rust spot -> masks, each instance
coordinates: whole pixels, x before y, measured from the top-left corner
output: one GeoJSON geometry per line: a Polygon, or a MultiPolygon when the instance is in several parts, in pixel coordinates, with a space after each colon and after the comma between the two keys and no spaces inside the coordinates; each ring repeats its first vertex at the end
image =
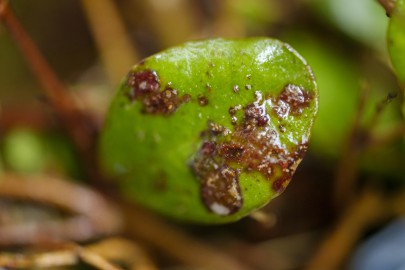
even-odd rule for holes
{"type": "Polygon", "coordinates": [[[127,85],[131,88],[128,94],[128,98],[133,101],[140,101],[143,105],[142,112],[145,113],[159,115],[169,115],[174,112],[183,102],[190,102],[191,96],[187,94],[181,97],[179,95],[177,90],[172,88],[171,85],[167,85],[161,92],[159,79],[155,71],[149,70],[142,70],[144,71],[130,72],[127,81],[127,85]]]}
{"type": "Polygon", "coordinates": [[[245,120],[247,124],[250,124],[260,126],[264,126],[269,122],[270,118],[267,114],[265,110],[265,106],[257,106],[257,104],[250,104],[252,105],[248,105],[245,109],[245,120]]]}
{"type": "Polygon", "coordinates": [[[167,191],[168,187],[167,180],[167,176],[164,172],[160,172],[159,176],[157,177],[153,183],[153,185],[154,189],[158,192],[163,192],[167,191]]]}
{"type": "Polygon", "coordinates": [[[233,115],[232,117],[231,115],[231,121],[232,125],[236,125],[238,120],[238,118],[237,117],[233,115]]]}
{"type": "Polygon", "coordinates": [[[185,103],[190,102],[192,97],[190,94],[186,94],[182,96],[182,102],[185,103]]]}
{"type": "Polygon", "coordinates": [[[208,142],[204,142],[201,148],[201,154],[205,155],[209,155],[214,154],[214,151],[215,153],[217,147],[216,144],[217,143],[206,141],[208,142]]]}
{"type": "Polygon", "coordinates": [[[223,134],[225,134],[224,133],[226,129],[221,125],[215,123],[211,121],[209,121],[208,124],[209,130],[209,134],[211,134],[213,136],[217,136],[223,134]]]}
{"type": "Polygon", "coordinates": [[[227,215],[232,214],[238,211],[242,206],[243,200],[242,200],[240,188],[238,180],[239,172],[236,170],[228,167],[225,165],[220,168],[215,170],[214,170],[204,178],[206,181],[202,188],[201,192],[202,198],[205,203],[211,211],[219,215],[227,215]]]}
{"type": "MultiPolygon", "coordinates": [[[[292,114],[297,115],[303,114],[302,113],[303,109],[308,107],[310,103],[313,98],[313,95],[309,93],[309,92],[302,88],[293,84],[289,84],[284,87],[284,88],[282,92],[278,98],[278,103],[283,103],[283,110],[288,110],[287,109],[288,107],[292,114]]],[[[284,115],[287,112],[283,111],[284,115]]]]}
{"type": "Polygon", "coordinates": [[[223,164],[219,167],[216,159],[217,145],[211,142],[205,142],[202,146],[192,165],[192,169],[198,176],[201,183],[201,197],[204,204],[210,211],[219,215],[229,215],[238,211],[242,206],[243,202],[238,179],[240,172],[223,164]]]}
{"type": "Polygon", "coordinates": [[[130,73],[128,77],[127,84],[131,87],[132,87],[133,92],[132,90],[129,94],[131,98],[135,99],[141,96],[156,92],[158,91],[160,86],[158,77],[155,71],[145,70],[145,71],[141,71],[136,73],[132,72],[130,73]]]}
{"type": "Polygon", "coordinates": [[[244,150],[244,149],[243,145],[235,143],[224,143],[220,145],[218,153],[219,155],[224,157],[227,160],[232,161],[230,160],[236,161],[240,160],[243,154],[244,150]]]}
{"type": "Polygon", "coordinates": [[[288,84],[278,97],[263,98],[260,92],[255,93],[256,101],[244,107],[237,105],[228,109],[234,129],[232,133],[223,126],[209,120],[207,129],[200,134],[204,141],[191,163],[191,168],[201,183],[201,195],[203,202],[207,209],[219,215],[229,215],[238,211],[243,206],[243,198],[239,184],[239,177],[240,173],[258,172],[271,182],[271,187],[277,194],[284,190],[291,178],[299,162],[307,150],[307,141],[302,141],[298,145],[288,147],[281,142],[279,133],[286,132],[286,128],[281,124],[274,128],[270,125],[270,116],[267,111],[277,111],[280,106],[279,101],[286,104],[287,110],[280,113],[301,114],[303,109],[309,106],[312,96],[302,89],[288,84]],[[232,119],[239,110],[243,110],[243,119],[238,123],[232,119]]]}
{"type": "Polygon", "coordinates": [[[196,99],[198,99],[198,103],[200,106],[204,106],[208,105],[209,102],[207,97],[203,96],[200,96],[196,99]]]}
{"type": "Polygon", "coordinates": [[[242,109],[242,106],[238,105],[239,106],[234,106],[230,107],[228,111],[231,116],[235,116],[238,111],[242,109]]]}
{"type": "Polygon", "coordinates": [[[287,176],[283,175],[283,176],[275,180],[272,185],[272,189],[277,192],[280,193],[284,191],[291,177],[292,176],[287,176]]]}
{"type": "Polygon", "coordinates": [[[238,120],[238,118],[236,116],[237,112],[242,109],[242,106],[238,105],[237,106],[233,106],[228,109],[228,111],[231,117],[231,121],[232,125],[236,125],[238,120]]]}
{"type": "Polygon", "coordinates": [[[233,88],[233,92],[238,93],[240,89],[238,85],[234,85],[233,88]]]}

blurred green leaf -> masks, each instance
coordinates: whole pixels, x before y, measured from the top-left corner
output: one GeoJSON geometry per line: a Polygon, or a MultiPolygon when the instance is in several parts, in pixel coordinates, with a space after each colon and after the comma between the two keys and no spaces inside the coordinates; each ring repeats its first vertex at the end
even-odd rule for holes
{"type": "Polygon", "coordinates": [[[45,166],[45,149],[43,145],[39,136],[31,131],[26,129],[15,129],[8,133],[3,142],[3,149],[4,159],[7,165],[11,170],[20,172],[29,173],[38,172],[43,170],[45,166]]]}
{"type": "Polygon", "coordinates": [[[394,67],[398,77],[403,85],[405,82],[405,0],[396,0],[394,11],[392,13],[391,18],[388,29],[387,37],[389,53],[390,53],[391,61],[394,67]]]}
{"type": "Polygon", "coordinates": [[[376,1],[370,0],[358,0],[354,1],[350,0],[313,0],[311,2],[322,18],[324,22],[328,22],[334,25],[344,33],[354,39],[360,42],[364,45],[379,50],[377,51],[386,52],[385,36],[386,28],[388,24],[388,19],[385,15],[385,11],[376,1]]]}
{"type": "Polygon", "coordinates": [[[68,175],[72,178],[79,179],[83,176],[78,161],[76,154],[68,140],[59,134],[37,132],[28,128],[17,128],[9,131],[2,141],[2,151],[4,163],[4,167],[12,171],[24,173],[42,173],[51,172],[68,175]]]}

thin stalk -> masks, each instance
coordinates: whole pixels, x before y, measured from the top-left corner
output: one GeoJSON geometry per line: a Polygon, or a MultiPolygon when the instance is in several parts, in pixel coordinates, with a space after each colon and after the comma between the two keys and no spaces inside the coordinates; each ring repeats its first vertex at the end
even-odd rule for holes
{"type": "Polygon", "coordinates": [[[337,223],[335,228],[331,231],[327,238],[321,244],[318,250],[305,269],[312,270],[319,270],[324,269],[333,270],[344,269],[344,263],[360,239],[363,235],[364,231],[372,225],[377,223],[391,216],[393,211],[388,208],[384,198],[380,194],[373,190],[365,190],[351,205],[351,207],[347,208],[337,223]]]}
{"type": "Polygon", "coordinates": [[[139,60],[139,56],[133,44],[132,45],[125,28],[124,24],[120,18],[118,10],[114,1],[110,0],[82,0],[81,2],[86,15],[94,38],[107,74],[112,84],[114,85],[118,84],[131,67],[133,65],[139,60]]]}
{"type": "Polygon", "coordinates": [[[45,221],[39,226],[28,223],[4,225],[0,226],[0,245],[15,245],[34,244],[42,242],[79,241],[86,241],[102,235],[106,235],[116,233],[120,231],[122,224],[121,216],[116,208],[112,206],[105,198],[92,190],[80,185],[54,177],[44,176],[27,176],[4,173],[0,175],[0,197],[23,201],[30,201],[52,206],[65,212],[71,214],[71,217],[64,219],[52,221],[45,221]]]}
{"type": "Polygon", "coordinates": [[[96,168],[96,163],[94,159],[94,138],[96,134],[96,128],[93,120],[78,107],[64,85],[59,79],[47,62],[33,41],[18,20],[10,8],[8,2],[4,0],[0,0],[0,19],[3,23],[22,53],[27,63],[36,77],[48,99],[52,105],[54,110],[61,121],[62,125],[76,146],[78,151],[84,162],[87,174],[90,179],[94,181],[99,178],[96,168]]]}
{"type": "Polygon", "coordinates": [[[346,208],[348,206],[353,198],[356,191],[356,177],[358,169],[358,164],[360,156],[363,150],[363,145],[364,133],[361,127],[361,118],[363,114],[369,91],[368,85],[364,85],[361,89],[361,95],[359,99],[359,103],[357,109],[344,149],[342,153],[341,159],[338,165],[335,178],[334,199],[335,206],[339,212],[346,208]]]}
{"type": "Polygon", "coordinates": [[[126,230],[128,234],[136,239],[146,242],[159,251],[186,265],[195,267],[199,269],[245,270],[249,268],[227,254],[220,250],[194,238],[173,226],[166,224],[156,217],[148,213],[142,209],[132,204],[128,204],[121,201],[120,205],[126,218],[125,223],[127,227],[126,230]]]}

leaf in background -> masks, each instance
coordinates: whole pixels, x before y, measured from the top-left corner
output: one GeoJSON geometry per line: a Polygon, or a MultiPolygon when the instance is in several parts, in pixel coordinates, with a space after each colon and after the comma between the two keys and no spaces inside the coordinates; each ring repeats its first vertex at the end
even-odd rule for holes
{"type": "MultiPolygon", "coordinates": [[[[400,82],[402,90],[404,90],[405,80],[405,0],[396,0],[394,10],[393,10],[388,28],[387,37],[388,48],[392,64],[394,68],[400,82]]],[[[405,113],[405,105],[402,106],[403,113],[405,113]]]]}
{"type": "Polygon", "coordinates": [[[388,42],[388,47],[392,63],[400,80],[403,84],[405,81],[405,0],[397,0],[392,14],[388,29],[388,36],[387,34],[388,42]]]}
{"type": "Polygon", "coordinates": [[[313,0],[309,2],[314,6],[315,10],[322,18],[324,22],[329,22],[351,38],[359,42],[368,47],[373,48],[380,52],[386,53],[385,36],[386,28],[389,20],[384,15],[384,10],[379,5],[377,1],[363,0],[358,0],[354,1],[350,0],[313,0]]]}
{"type": "Polygon", "coordinates": [[[318,91],[312,72],[301,56],[288,45],[276,40],[264,38],[252,38],[243,40],[230,40],[218,39],[188,43],[156,54],[135,65],[123,82],[111,105],[100,141],[100,155],[102,164],[108,173],[118,179],[128,197],[165,215],[184,220],[205,223],[217,223],[235,221],[267,203],[285,189],[306,150],[317,107],[318,91]]]}
{"type": "MultiPolygon", "coordinates": [[[[41,132],[24,127],[18,127],[7,132],[0,142],[4,167],[8,170],[23,173],[40,173],[51,172],[55,174],[65,174],[72,178],[79,179],[83,178],[80,166],[77,161],[77,156],[71,144],[65,137],[58,134],[41,132]]],[[[2,163],[0,159],[0,172],[2,163]]]]}
{"type": "Polygon", "coordinates": [[[5,163],[11,170],[26,173],[31,173],[38,172],[43,170],[45,166],[45,150],[43,145],[39,136],[33,132],[27,129],[15,129],[8,133],[5,137],[3,142],[3,154],[5,163]]]}

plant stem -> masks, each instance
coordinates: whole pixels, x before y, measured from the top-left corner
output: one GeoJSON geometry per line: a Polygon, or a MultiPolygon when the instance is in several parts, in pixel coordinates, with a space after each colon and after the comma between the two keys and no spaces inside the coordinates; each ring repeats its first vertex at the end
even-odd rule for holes
{"type": "Polygon", "coordinates": [[[0,19],[10,33],[14,41],[20,49],[27,63],[39,82],[57,114],[60,119],[63,126],[76,146],[78,151],[84,162],[87,174],[90,180],[99,179],[96,167],[96,163],[94,159],[94,138],[97,133],[94,123],[87,114],[79,108],[70,95],[63,84],[46,61],[37,47],[13,13],[9,7],[8,1],[0,0],[0,19]]]}
{"type": "Polygon", "coordinates": [[[55,109],[59,111],[59,113],[65,115],[68,111],[72,111],[74,106],[72,101],[65,91],[65,88],[54,73],[53,71],[45,61],[40,52],[10,9],[7,2],[0,0],[0,18],[12,36],[17,45],[18,45],[26,60],[39,82],[42,86],[51,102],[55,105],[55,109]]]}
{"type": "Polygon", "coordinates": [[[71,214],[71,218],[55,221],[45,221],[39,226],[34,226],[30,223],[26,224],[13,224],[0,226],[0,245],[10,245],[33,244],[43,241],[55,242],[66,241],[85,241],[101,235],[107,235],[119,232],[122,225],[122,221],[117,209],[111,206],[110,203],[97,193],[85,187],[69,181],[47,176],[25,176],[5,173],[0,175],[0,197],[29,201],[50,205],[71,214]]]}
{"type": "Polygon", "coordinates": [[[169,47],[183,42],[193,37],[198,31],[199,17],[200,17],[199,10],[194,7],[192,3],[193,1],[184,0],[166,1],[145,0],[139,1],[139,5],[147,20],[148,26],[150,26],[163,48],[169,47]]]}
{"type": "Polygon", "coordinates": [[[356,178],[358,170],[358,164],[360,156],[364,148],[364,144],[363,140],[365,135],[361,125],[361,118],[363,114],[368,96],[369,92],[369,86],[366,84],[362,86],[356,113],[354,116],[353,122],[350,129],[349,134],[338,165],[335,178],[334,194],[334,203],[337,210],[339,212],[343,211],[350,204],[353,199],[356,192],[356,178]]]}
{"type": "Polygon", "coordinates": [[[107,74],[112,84],[115,85],[119,83],[124,75],[128,72],[129,68],[139,60],[139,56],[127,35],[124,24],[120,18],[115,2],[111,0],[84,0],[81,1],[84,11],[87,16],[92,33],[99,51],[107,74]]]}
{"type": "Polygon", "coordinates": [[[249,268],[223,252],[200,241],[194,238],[173,226],[163,222],[158,218],[152,215],[135,205],[126,203],[121,200],[120,205],[126,218],[125,223],[127,227],[126,230],[129,235],[134,238],[145,242],[149,244],[154,248],[184,264],[201,269],[243,270],[249,268]]]}
{"type": "Polygon", "coordinates": [[[315,255],[311,260],[306,268],[309,270],[317,270],[326,269],[333,270],[344,269],[344,263],[348,256],[360,239],[366,229],[375,224],[391,216],[393,211],[388,206],[381,194],[373,190],[365,190],[352,204],[343,214],[334,229],[321,245],[315,255]]]}
{"type": "Polygon", "coordinates": [[[5,267],[14,269],[61,268],[71,266],[77,266],[81,261],[92,266],[96,269],[105,270],[120,270],[124,269],[111,262],[121,262],[130,267],[129,269],[153,270],[157,269],[140,248],[134,242],[119,238],[111,238],[90,245],[84,246],[69,243],[63,244],[55,250],[37,253],[0,253],[0,267],[5,267]]]}

